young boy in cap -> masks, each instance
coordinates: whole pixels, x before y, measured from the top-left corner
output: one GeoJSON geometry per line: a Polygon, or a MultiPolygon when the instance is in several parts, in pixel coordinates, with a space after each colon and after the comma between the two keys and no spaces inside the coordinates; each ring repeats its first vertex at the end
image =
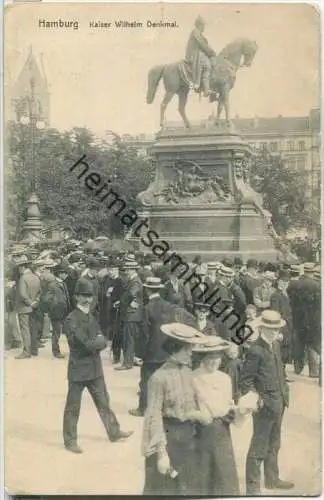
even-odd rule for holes
{"type": "Polygon", "coordinates": [[[114,413],[110,407],[108,394],[103,373],[100,351],[106,348],[107,343],[99,328],[97,321],[90,312],[93,295],[93,289],[91,283],[86,279],[80,278],[76,286],[75,293],[77,305],[64,322],[63,330],[67,337],[70,351],[68,367],[68,376],[69,388],[64,412],[63,427],[64,444],[66,449],[74,453],[83,453],[77,442],[77,427],[80,411],[82,393],[85,387],[88,389],[104,425],[109,439],[113,442],[130,437],[132,432],[122,432],[114,413]]]}

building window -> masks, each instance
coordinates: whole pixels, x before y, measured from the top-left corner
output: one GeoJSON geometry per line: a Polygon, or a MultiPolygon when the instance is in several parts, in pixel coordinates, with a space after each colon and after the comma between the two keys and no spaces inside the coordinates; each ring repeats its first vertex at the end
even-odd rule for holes
{"type": "Polygon", "coordinates": [[[287,150],[290,151],[294,151],[294,142],[292,141],[288,141],[287,144],[287,150]]]}
{"type": "Polygon", "coordinates": [[[265,142],[261,142],[260,146],[262,151],[265,151],[267,148],[267,143],[265,142]]]}
{"type": "Polygon", "coordinates": [[[296,166],[296,163],[294,159],[290,159],[286,160],[286,167],[290,170],[295,170],[296,166]]]}
{"type": "Polygon", "coordinates": [[[270,145],[270,151],[273,152],[277,152],[278,150],[278,143],[276,142],[271,142],[270,145]]]}
{"type": "Polygon", "coordinates": [[[306,163],[305,159],[298,159],[297,162],[297,169],[298,171],[302,171],[306,169],[306,163]]]}
{"type": "Polygon", "coordinates": [[[298,150],[301,151],[305,151],[306,147],[305,149],[305,141],[299,141],[298,144],[298,150]]]}

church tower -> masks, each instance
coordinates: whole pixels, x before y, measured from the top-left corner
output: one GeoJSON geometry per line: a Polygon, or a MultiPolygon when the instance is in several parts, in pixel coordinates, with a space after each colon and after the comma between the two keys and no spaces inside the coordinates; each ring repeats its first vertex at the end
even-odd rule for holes
{"type": "Polygon", "coordinates": [[[50,123],[50,93],[47,78],[45,72],[42,54],[37,59],[30,46],[29,54],[17,78],[14,82],[10,92],[11,96],[10,103],[10,120],[19,121],[23,115],[29,116],[29,107],[32,94],[35,100],[35,111],[38,119],[45,123],[45,127],[49,127],[50,123]]]}

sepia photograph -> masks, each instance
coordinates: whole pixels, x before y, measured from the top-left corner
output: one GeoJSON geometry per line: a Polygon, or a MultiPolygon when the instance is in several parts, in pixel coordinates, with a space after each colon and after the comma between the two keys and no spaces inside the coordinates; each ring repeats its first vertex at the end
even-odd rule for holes
{"type": "Polygon", "coordinates": [[[322,494],[321,229],[321,16],[318,6],[305,3],[27,3],[6,5],[4,12],[3,198],[4,398],[4,482],[7,495],[114,495],[217,497],[318,496],[322,494]]]}

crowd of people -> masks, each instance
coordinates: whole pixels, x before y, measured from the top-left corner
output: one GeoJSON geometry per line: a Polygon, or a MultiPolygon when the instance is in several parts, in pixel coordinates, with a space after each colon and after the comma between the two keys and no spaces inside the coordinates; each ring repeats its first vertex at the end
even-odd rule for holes
{"type": "Polygon", "coordinates": [[[85,387],[89,390],[106,430],[108,438],[113,442],[130,437],[133,431],[121,431],[117,418],[111,410],[99,352],[109,348],[116,371],[124,371],[140,365],[140,378],[137,407],[128,411],[133,417],[144,417],[143,452],[145,459],[145,479],[144,494],[198,494],[238,495],[239,488],[230,430],[231,424],[237,424],[248,415],[253,415],[253,435],[246,461],[246,494],[260,495],[261,464],[264,464],[265,486],[271,488],[290,489],[294,484],[279,478],[278,462],[282,417],[287,406],[290,380],[285,365],[292,364],[297,375],[302,373],[307,361],[309,377],[321,379],[320,361],[321,347],[321,272],[318,265],[310,262],[294,265],[260,262],[250,258],[245,264],[239,258],[206,263],[197,255],[190,264],[200,282],[194,286],[180,277],[170,264],[166,265],[153,255],[138,253],[111,253],[104,250],[89,250],[79,241],[71,241],[62,248],[39,251],[22,246],[12,248],[6,274],[6,348],[23,350],[16,356],[17,360],[33,359],[50,337],[54,359],[65,358],[60,347],[62,334],[66,335],[69,347],[68,375],[69,387],[64,413],[63,436],[66,449],[75,453],[83,453],[78,444],[77,429],[82,393],[85,387]],[[233,341],[229,315],[224,319],[220,313],[224,308],[236,312],[242,324],[249,325],[251,334],[240,346],[233,341]],[[211,308],[206,296],[206,282],[209,291],[217,289],[217,309],[211,308]]]}

